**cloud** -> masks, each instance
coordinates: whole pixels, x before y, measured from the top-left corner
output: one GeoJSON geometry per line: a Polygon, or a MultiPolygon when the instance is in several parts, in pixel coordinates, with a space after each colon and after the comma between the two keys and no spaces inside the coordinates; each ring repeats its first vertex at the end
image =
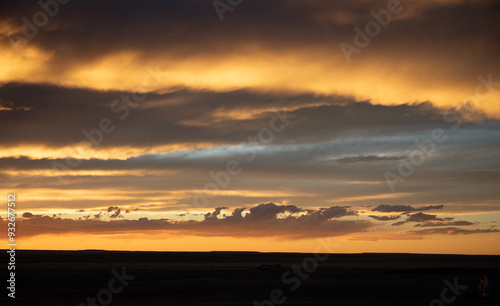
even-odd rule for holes
{"type": "MultiPolygon", "coordinates": [[[[363,28],[366,23],[373,20],[370,10],[386,9],[386,4],[366,1],[344,1],[332,3],[324,1],[274,1],[256,0],[228,14],[232,26],[220,22],[212,6],[204,1],[160,2],[142,1],[140,13],[134,1],[119,1],[120,10],[115,1],[104,4],[97,1],[76,2],[61,7],[60,12],[25,45],[18,46],[19,55],[12,51],[8,36],[13,34],[22,35],[22,17],[30,17],[40,8],[34,3],[26,1],[9,2],[1,7],[4,22],[0,31],[4,51],[0,61],[4,69],[5,82],[22,80],[28,83],[50,83],[67,87],[96,88],[103,90],[129,90],[143,84],[145,67],[152,62],[168,70],[161,74],[160,89],[184,88],[223,91],[246,88],[258,91],[294,91],[327,94],[338,93],[389,104],[431,100],[435,103],[453,105],[468,94],[470,85],[478,71],[498,72],[498,47],[494,39],[499,23],[495,13],[500,5],[495,1],[448,1],[411,3],[403,13],[392,18],[391,23],[369,48],[354,58],[360,65],[349,65],[339,47],[340,42],[353,43],[355,25],[363,28]],[[388,67],[395,67],[387,77],[381,79],[379,73],[388,67]],[[429,67],[433,67],[433,73],[429,74],[429,67]],[[465,24],[474,24],[473,29],[465,24]],[[258,15],[260,22],[255,24],[258,15]]],[[[494,98],[490,97],[488,106],[498,111],[494,98]]]]}
{"type": "Polygon", "coordinates": [[[115,207],[109,206],[111,207],[108,207],[107,211],[108,213],[111,212],[118,210],[119,210],[119,207],[115,207]]]}
{"type": "Polygon", "coordinates": [[[29,212],[24,212],[26,213],[23,213],[22,217],[25,218],[33,218],[34,216],[33,214],[29,212]]]}
{"type": "Polygon", "coordinates": [[[493,233],[500,232],[498,229],[491,228],[487,229],[462,229],[454,227],[448,227],[444,228],[436,228],[412,231],[409,232],[412,233],[423,235],[443,234],[448,235],[467,235],[474,234],[493,233]]]}
{"type": "Polygon", "coordinates": [[[28,226],[27,232],[86,231],[90,233],[131,231],[141,229],[208,235],[310,237],[325,235],[347,235],[369,230],[377,221],[390,221],[394,227],[413,221],[420,227],[474,226],[479,224],[422,213],[437,208],[443,212],[480,213],[498,211],[500,164],[498,157],[500,130],[500,90],[486,91],[485,82],[499,82],[500,65],[498,37],[500,3],[496,1],[424,0],[405,4],[403,13],[391,17],[391,24],[347,64],[338,44],[354,42],[354,26],[362,27],[374,19],[369,11],[386,9],[386,3],[362,0],[338,1],[254,0],[226,13],[226,21],[221,24],[210,2],[198,0],[166,1],[143,0],[139,9],[134,1],[82,1],[60,6],[60,12],[30,40],[13,48],[10,40],[22,34],[23,17],[31,18],[41,7],[34,1],[1,1],[0,6],[0,131],[0,162],[0,183],[5,191],[18,190],[23,197],[24,209],[49,209],[99,211],[103,213],[81,216],[82,220],[34,215],[18,220],[28,226]],[[184,211],[192,208],[193,196],[214,180],[209,173],[225,170],[228,160],[237,160],[244,171],[224,188],[213,192],[212,211],[197,215],[195,220],[160,219],[166,210],[184,211]],[[384,177],[385,170],[397,173],[400,162],[429,139],[436,128],[444,129],[446,137],[404,183],[398,183],[397,193],[390,193],[384,177]],[[270,120],[285,107],[294,119],[266,145],[244,143],[271,126],[270,120]],[[463,99],[480,92],[479,108],[468,112],[463,99]],[[368,221],[360,219],[354,207],[366,207],[367,202],[374,207],[368,221]],[[109,133],[98,131],[102,120],[110,120],[114,130],[109,133]],[[139,207],[150,219],[126,220],[137,217],[132,208],[139,207]],[[54,165],[76,164],[65,171],[54,169],[54,165]],[[139,95],[147,97],[135,105],[133,97],[139,95]],[[244,162],[250,154],[256,154],[255,161],[244,162]],[[451,128],[461,119],[460,129],[451,128]]]}
{"type": "Polygon", "coordinates": [[[419,212],[415,214],[409,215],[406,221],[407,222],[423,222],[432,220],[443,221],[445,220],[443,219],[437,218],[436,215],[431,215],[419,212]]]}
{"type": "MultiPolygon", "coordinates": [[[[324,141],[353,134],[353,129],[366,129],[370,135],[384,135],[392,131],[416,131],[443,124],[442,111],[428,103],[406,104],[395,106],[382,106],[344,96],[283,93],[277,94],[261,94],[245,90],[222,92],[178,90],[164,94],[148,93],[148,99],[131,108],[121,97],[131,94],[118,91],[101,92],[92,90],[33,84],[9,83],[0,87],[0,97],[32,108],[30,112],[20,111],[0,112],[0,128],[11,128],[12,133],[0,134],[2,144],[28,143],[54,147],[74,146],[83,141],[89,141],[89,135],[98,145],[90,144],[93,149],[120,147],[182,145],[198,143],[234,145],[242,142],[255,132],[256,127],[267,128],[271,119],[286,106],[292,116],[297,118],[274,143],[300,139],[304,142],[324,141]],[[103,118],[108,118],[115,127],[110,134],[105,133],[99,143],[95,131],[103,118]],[[22,128],[32,128],[32,133],[22,133],[22,128]]],[[[370,156],[362,157],[366,163],[370,156]]],[[[346,164],[349,159],[339,159],[346,164]]]]}
{"type": "MultiPolygon", "coordinates": [[[[408,215],[405,221],[400,221],[392,224],[392,226],[400,226],[406,223],[411,222],[427,222],[432,220],[433,221],[443,221],[446,219],[437,218],[437,216],[435,215],[431,215],[419,212],[419,213],[412,214],[408,214],[408,215]]],[[[401,208],[396,208],[399,209],[401,208]]]]}
{"type": "Polygon", "coordinates": [[[333,161],[342,164],[348,164],[366,162],[388,161],[390,161],[399,160],[404,157],[388,156],[354,156],[352,157],[347,157],[331,160],[333,161]]]}
{"type": "Polygon", "coordinates": [[[398,221],[400,222],[396,222],[391,225],[392,226],[400,226],[405,224],[407,222],[405,221],[398,221]]]}
{"type": "Polygon", "coordinates": [[[120,217],[123,218],[123,216],[121,214],[121,210],[119,207],[114,213],[109,216],[109,217],[113,219],[116,218],[120,217]]]}
{"type": "MultiPolygon", "coordinates": [[[[249,215],[244,217],[250,220],[260,220],[275,219],[278,214],[287,212],[292,213],[297,213],[303,211],[294,205],[277,205],[273,203],[269,203],[265,204],[261,204],[256,206],[249,209],[249,215]]],[[[237,211],[238,216],[240,211],[237,211]]]]}
{"type": "MultiPolygon", "coordinates": [[[[244,237],[286,237],[296,239],[318,237],[347,235],[356,232],[362,232],[373,226],[371,222],[360,220],[342,220],[343,216],[353,216],[357,213],[346,207],[333,206],[314,210],[305,210],[292,205],[279,205],[272,203],[268,203],[255,206],[249,209],[237,208],[229,215],[221,217],[220,214],[224,207],[215,208],[213,212],[205,214],[204,219],[200,221],[190,220],[181,221],[177,220],[140,218],[136,220],[126,220],[128,219],[104,221],[97,218],[93,219],[85,217],[78,220],[58,217],[40,216],[19,220],[22,236],[35,236],[33,235],[77,232],[84,233],[126,233],[138,231],[168,231],[181,234],[205,236],[244,237]],[[244,210],[248,210],[246,214],[242,215],[244,210]]],[[[120,208],[113,214],[120,217],[120,208]]]]}
{"type": "Polygon", "coordinates": [[[376,220],[381,221],[387,221],[399,219],[401,217],[400,215],[390,216],[382,216],[370,215],[368,216],[376,220]]]}
{"type": "Polygon", "coordinates": [[[441,209],[445,206],[443,205],[431,205],[427,206],[419,207],[416,208],[410,205],[391,205],[382,204],[371,210],[373,211],[386,212],[407,212],[420,211],[424,211],[434,209],[441,209]]]}
{"type": "Polygon", "coordinates": [[[414,225],[417,227],[429,227],[448,226],[468,226],[477,225],[480,223],[476,222],[477,223],[466,221],[433,221],[427,220],[429,221],[424,221],[423,223],[414,225]]]}
{"type": "Polygon", "coordinates": [[[219,207],[214,209],[216,210],[213,212],[208,212],[208,213],[204,215],[206,221],[207,220],[214,219],[218,219],[218,217],[223,209],[229,209],[226,207],[219,207]]]}
{"type": "MultiPolygon", "coordinates": [[[[377,232],[367,231],[376,225],[371,222],[363,220],[348,220],[342,218],[358,216],[356,211],[352,210],[348,207],[334,206],[315,209],[305,209],[292,205],[279,205],[271,202],[257,205],[250,208],[239,207],[234,209],[230,214],[221,215],[222,211],[229,209],[225,207],[219,207],[210,212],[205,214],[202,220],[189,220],[151,219],[144,217],[134,220],[125,219],[104,221],[97,217],[92,219],[90,215],[75,219],[34,215],[18,220],[20,234],[26,237],[44,234],[79,233],[104,234],[123,234],[137,232],[160,231],[177,235],[215,236],[222,237],[278,237],[288,239],[299,239],[330,236],[367,235],[374,237],[377,232]]],[[[425,220],[420,226],[436,226],[440,227],[406,232],[410,234],[426,235],[435,234],[445,234],[450,235],[492,233],[499,231],[495,229],[460,229],[449,225],[460,225],[469,226],[478,224],[464,221],[428,221],[432,220],[441,220],[432,215],[417,213],[407,217],[413,220],[425,220]]],[[[396,219],[401,216],[382,217],[375,220],[389,220],[396,219]]],[[[111,218],[121,217],[119,208],[111,218]]],[[[374,240],[386,239],[382,236],[374,240]]]]}
{"type": "Polygon", "coordinates": [[[408,214],[408,215],[405,221],[400,221],[392,224],[392,226],[400,226],[407,223],[412,222],[420,222],[414,226],[417,227],[438,227],[449,226],[447,227],[454,226],[467,226],[478,225],[478,222],[475,223],[467,221],[451,221],[455,218],[437,218],[437,216],[423,213],[419,212],[414,214],[408,214]]]}

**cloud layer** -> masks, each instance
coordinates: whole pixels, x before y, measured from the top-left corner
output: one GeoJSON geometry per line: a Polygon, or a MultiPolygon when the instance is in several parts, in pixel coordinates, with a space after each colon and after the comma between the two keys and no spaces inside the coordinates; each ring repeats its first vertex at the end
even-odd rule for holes
{"type": "MultiPolygon", "coordinates": [[[[184,235],[235,237],[271,237],[291,239],[298,239],[333,236],[344,236],[356,233],[364,233],[374,228],[377,224],[359,217],[358,212],[348,207],[333,206],[316,209],[305,209],[292,205],[278,205],[274,203],[264,203],[248,208],[242,207],[236,208],[229,214],[223,213],[228,207],[219,207],[205,214],[202,220],[186,220],[154,219],[142,218],[131,220],[121,215],[121,209],[117,207],[108,207],[107,220],[102,219],[102,215],[86,215],[78,219],[64,218],[58,215],[48,216],[25,213],[19,221],[19,234],[25,237],[48,234],[81,233],[106,234],[124,234],[137,232],[160,231],[184,235]],[[121,220],[116,219],[121,216],[121,220]]],[[[479,224],[463,221],[452,221],[430,223],[429,220],[445,221],[433,215],[427,215],[419,212],[408,217],[406,222],[424,222],[415,226],[436,227],[436,229],[427,229],[407,232],[421,235],[436,234],[446,234],[450,235],[499,232],[497,229],[462,229],[455,226],[467,226],[479,224]]],[[[373,218],[380,221],[386,221],[396,219],[395,218],[373,218]]]]}
{"type": "Polygon", "coordinates": [[[459,234],[498,235],[495,223],[499,213],[500,153],[500,46],[498,36],[500,3],[496,1],[429,0],[400,2],[400,12],[387,15],[387,3],[362,0],[318,1],[262,0],[244,1],[220,19],[211,1],[76,1],[42,8],[38,2],[22,0],[0,3],[0,187],[3,193],[17,192],[21,202],[19,228],[28,238],[38,234],[163,232],[212,237],[271,237],[311,239],[318,236],[344,236],[348,239],[424,239],[428,235],[446,234],[448,238],[459,234]],[[354,45],[357,51],[346,57],[340,45],[354,45]],[[378,34],[367,33],[381,17],[383,23],[378,34]]]}

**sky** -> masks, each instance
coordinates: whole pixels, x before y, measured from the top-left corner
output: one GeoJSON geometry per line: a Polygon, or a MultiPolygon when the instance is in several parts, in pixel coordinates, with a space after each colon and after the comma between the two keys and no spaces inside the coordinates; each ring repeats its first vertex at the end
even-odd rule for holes
{"type": "MultiPolygon", "coordinates": [[[[0,189],[5,198],[0,221],[7,234],[7,194],[16,193],[16,237],[19,249],[81,250],[86,249],[169,251],[223,251],[314,252],[320,247],[329,252],[350,253],[375,252],[466,254],[500,254],[500,174],[500,25],[498,0],[380,1],[262,0],[102,1],[50,0],[44,1],[3,1],[0,5],[0,189]]],[[[7,244],[7,235],[1,235],[0,243],[7,244]]]]}

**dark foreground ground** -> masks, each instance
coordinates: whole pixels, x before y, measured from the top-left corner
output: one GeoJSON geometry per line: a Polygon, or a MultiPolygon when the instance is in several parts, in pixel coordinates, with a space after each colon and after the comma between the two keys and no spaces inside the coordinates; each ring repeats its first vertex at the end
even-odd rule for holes
{"type": "MultiPolygon", "coordinates": [[[[3,285],[0,305],[266,305],[448,305],[461,306],[500,305],[498,296],[498,272],[500,268],[500,256],[417,255],[413,254],[343,254],[321,255],[328,258],[322,262],[310,254],[213,252],[209,253],[157,252],[56,251],[21,251],[16,251],[16,299],[7,298],[8,270],[3,268],[3,285]],[[134,276],[134,280],[116,280],[113,269],[121,276],[122,272],[134,276]],[[87,297],[96,299],[95,304],[86,301],[87,297]],[[485,280],[487,276],[489,289],[484,289],[485,280]],[[272,294],[275,303],[269,301],[272,294]],[[459,288],[454,287],[455,278],[459,288]]],[[[2,250],[0,256],[1,263],[6,268],[8,259],[6,251],[2,250]]]]}

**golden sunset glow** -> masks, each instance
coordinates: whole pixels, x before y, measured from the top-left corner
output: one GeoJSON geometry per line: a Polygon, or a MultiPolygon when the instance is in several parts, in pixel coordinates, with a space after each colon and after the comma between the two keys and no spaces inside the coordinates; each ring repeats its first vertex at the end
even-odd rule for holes
{"type": "MultiPolygon", "coordinates": [[[[380,17],[390,3],[367,1],[310,1],[243,4],[221,17],[212,4],[195,1],[158,4],[136,8],[126,1],[116,10],[95,8],[83,3],[65,5],[42,26],[22,24],[38,12],[37,4],[6,7],[0,20],[0,193],[18,195],[19,248],[65,250],[98,249],[140,251],[223,251],[314,252],[319,238],[333,237],[338,252],[379,252],[467,254],[500,254],[499,204],[500,77],[497,2],[452,0],[399,2],[398,12],[380,17]],[[255,6],[262,5],[258,23],[255,6]]],[[[0,220],[5,226],[8,215],[4,208],[0,220]]]]}

